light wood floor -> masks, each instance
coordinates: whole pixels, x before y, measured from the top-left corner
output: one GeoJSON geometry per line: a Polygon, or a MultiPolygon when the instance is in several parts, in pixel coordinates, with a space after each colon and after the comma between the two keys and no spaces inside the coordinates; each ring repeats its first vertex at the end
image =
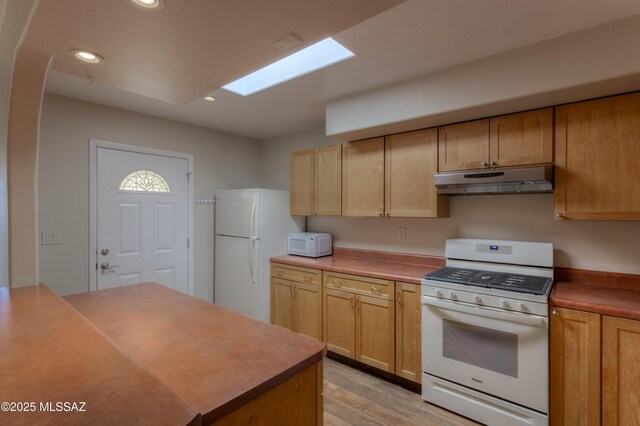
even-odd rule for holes
{"type": "Polygon", "coordinates": [[[324,362],[324,424],[340,426],[349,425],[389,425],[462,426],[479,425],[474,422],[433,405],[424,402],[418,394],[325,357],[324,362]]]}

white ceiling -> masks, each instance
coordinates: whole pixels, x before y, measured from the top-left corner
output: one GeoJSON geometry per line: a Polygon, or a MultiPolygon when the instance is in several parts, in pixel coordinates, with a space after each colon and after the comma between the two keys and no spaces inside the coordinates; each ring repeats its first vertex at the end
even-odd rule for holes
{"type": "Polygon", "coordinates": [[[301,131],[324,125],[325,101],[430,72],[632,15],[640,14],[640,3],[636,0],[498,0],[409,0],[399,5],[337,34],[333,37],[355,53],[356,57],[323,70],[246,97],[240,96],[220,89],[211,92],[218,100],[212,103],[197,99],[184,105],[172,104],[75,77],[56,71],[49,72],[46,91],[120,108],[262,139],[301,131]]]}

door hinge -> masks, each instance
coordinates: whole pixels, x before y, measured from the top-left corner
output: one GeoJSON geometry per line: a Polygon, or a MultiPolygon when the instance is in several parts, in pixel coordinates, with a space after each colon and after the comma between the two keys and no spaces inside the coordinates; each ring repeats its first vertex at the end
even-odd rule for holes
{"type": "Polygon", "coordinates": [[[97,271],[98,269],[98,264],[96,261],[95,268],[97,271]]]}
{"type": "Polygon", "coordinates": [[[187,247],[189,250],[190,246],[190,240],[191,239],[187,238],[187,247]]]}
{"type": "Polygon", "coordinates": [[[190,177],[192,173],[191,172],[187,172],[189,173],[186,173],[187,179],[188,184],[190,181],[190,177]]]}

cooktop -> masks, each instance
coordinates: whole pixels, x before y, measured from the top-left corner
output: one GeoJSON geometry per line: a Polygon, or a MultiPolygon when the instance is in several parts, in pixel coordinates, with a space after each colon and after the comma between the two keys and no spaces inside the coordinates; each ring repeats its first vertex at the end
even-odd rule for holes
{"type": "Polygon", "coordinates": [[[519,274],[451,267],[445,267],[432,272],[424,277],[430,280],[454,283],[465,285],[489,288],[540,295],[545,295],[552,282],[552,278],[548,277],[519,274]]]}

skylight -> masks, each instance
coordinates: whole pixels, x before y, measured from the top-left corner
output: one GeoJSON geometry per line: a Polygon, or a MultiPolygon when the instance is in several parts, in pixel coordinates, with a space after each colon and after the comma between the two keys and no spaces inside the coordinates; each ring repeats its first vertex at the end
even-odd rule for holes
{"type": "Polygon", "coordinates": [[[237,80],[222,88],[243,96],[249,95],[324,68],[355,56],[352,52],[331,38],[328,38],[319,42],[237,80]]]}

